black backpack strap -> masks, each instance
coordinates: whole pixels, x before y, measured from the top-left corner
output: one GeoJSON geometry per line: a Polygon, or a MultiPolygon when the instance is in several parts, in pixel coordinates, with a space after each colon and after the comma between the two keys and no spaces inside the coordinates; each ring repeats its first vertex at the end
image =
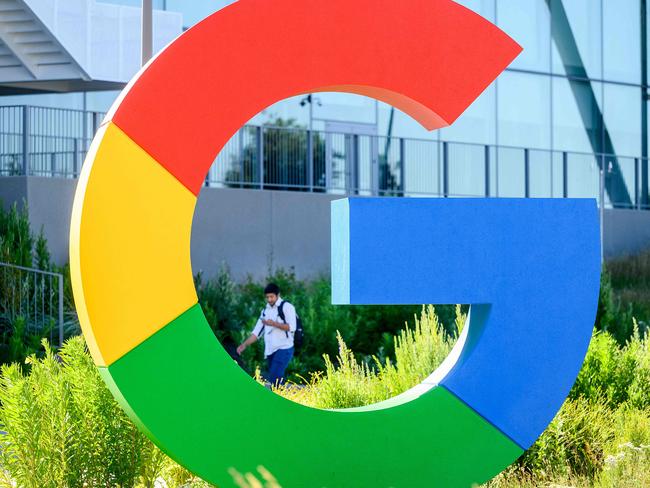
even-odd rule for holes
{"type": "MultiPolygon", "coordinates": [[[[278,316],[286,325],[286,319],[284,314],[283,307],[286,302],[286,301],[283,300],[279,305],[278,308],[278,316]]],[[[289,331],[285,331],[287,338],[289,337],[289,331]]]]}
{"type": "Polygon", "coordinates": [[[284,314],[283,307],[286,302],[283,300],[278,307],[278,315],[281,320],[285,323],[286,323],[285,315],[284,314]]]}

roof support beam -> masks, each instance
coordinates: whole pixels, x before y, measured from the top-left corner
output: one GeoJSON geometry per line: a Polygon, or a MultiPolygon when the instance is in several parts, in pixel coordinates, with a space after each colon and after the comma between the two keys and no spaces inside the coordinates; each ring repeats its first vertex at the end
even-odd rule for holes
{"type": "Polygon", "coordinates": [[[622,175],[621,168],[608,130],[584,65],[568,17],[561,0],[546,0],[551,15],[552,35],[566,71],[569,83],[594,153],[599,154],[606,154],[608,158],[596,157],[597,163],[606,176],[605,187],[607,192],[614,207],[623,208],[632,208],[632,200],[622,175]],[[589,129],[594,119],[597,121],[594,131],[589,129]]]}

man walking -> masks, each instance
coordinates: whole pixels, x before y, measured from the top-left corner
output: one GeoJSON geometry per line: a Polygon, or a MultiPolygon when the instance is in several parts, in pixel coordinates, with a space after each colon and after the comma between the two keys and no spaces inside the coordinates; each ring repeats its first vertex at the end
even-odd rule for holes
{"type": "Polygon", "coordinates": [[[279,287],[274,283],[269,283],[264,291],[267,304],[256,324],[251,335],[237,348],[237,353],[242,354],[245,349],[260,338],[264,338],[264,353],[267,364],[267,372],[264,378],[273,386],[283,385],[285,371],[294,353],[294,334],[296,330],[296,312],[294,306],[290,303],[282,300],[279,287]]]}

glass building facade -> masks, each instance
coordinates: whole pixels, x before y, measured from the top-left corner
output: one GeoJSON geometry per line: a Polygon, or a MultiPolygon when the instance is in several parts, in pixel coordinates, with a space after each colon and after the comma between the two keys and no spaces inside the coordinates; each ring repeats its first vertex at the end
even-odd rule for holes
{"type": "MultiPolygon", "coordinates": [[[[318,131],[345,130],[365,134],[364,130],[377,137],[418,139],[437,142],[436,157],[442,166],[444,157],[456,168],[472,165],[478,159],[492,164],[480,183],[466,178],[456,194],[473,194],[483,190],[491,196],[597,196],[602,169],[607,203],[622,207],[649,207],[648,194],[648,0],[459,0],[461,4],[496,24],[523,46],[524,51],[511,65],[451,127],[429,133],[407,116],[384,104],[353,95],[326,93],[316,95],[308,103],[301,97],[281,101],[259,114],[251,123],[262,124],[281,118],[318,131]],[[453,145],[442,147],[443,141],[453,145]]],[[[0,105],[30,104],[105,111],[116,96],[115,92],[0,97],[0,105]]],[[[182,12],[186,28],[232,2],[225,0],[154,0],[154,8],[182,12]]],[[[140,0],[113,0],[109,3],[140,5],[140,0]]],[[[446,184],[453,186],[456,177],[451,173],[446,184]]],[[[421,168],[410,172],[420,179],[421,168]]]]}

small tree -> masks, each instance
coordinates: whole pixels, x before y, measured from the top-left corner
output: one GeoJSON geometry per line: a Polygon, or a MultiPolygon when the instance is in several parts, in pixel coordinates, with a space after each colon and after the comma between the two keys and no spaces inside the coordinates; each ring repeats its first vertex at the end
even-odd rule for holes
{"type": "MultiPolygon", "coordinates": [[[[319,133],[313,132],[312,137],[313,165],[312,181],[309,182],[308,131],[297,124],[295,119],[283,119],[279,117],[263,125],[263,136],[264,156],[263,167],[264,179],[263,183],[264,187],[280,190],[295,191],[308,191],[311,185],[316,192],[324,192],[326,188],[325,161],[326,148],[325,142],[319,133]]],[[[244,147],[241,155],[233,156],[230,169],[226,174],[226,185],[232,187],[249,187],[259,185],[260,180],[257,142],[251,142],[244,147]]],[[[242,130],[257,130],[249,127],[242,130]]]]}

